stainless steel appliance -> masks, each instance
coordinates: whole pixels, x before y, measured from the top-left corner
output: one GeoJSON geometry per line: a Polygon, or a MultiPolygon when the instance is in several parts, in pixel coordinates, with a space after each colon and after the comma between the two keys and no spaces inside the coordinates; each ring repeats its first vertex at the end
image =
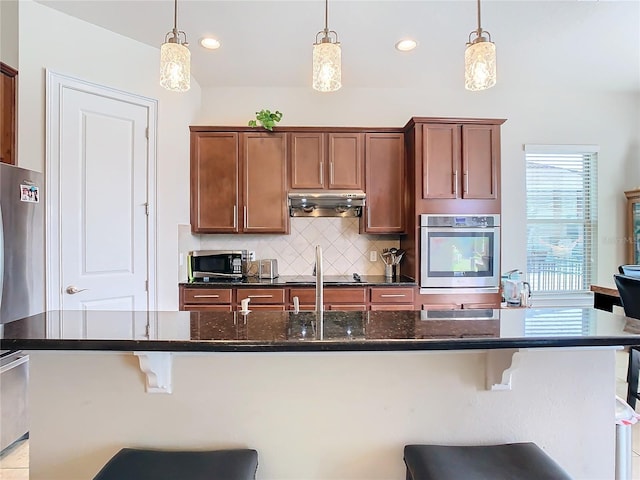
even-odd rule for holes
{"type": "Polygon", "coordinates": [[[289,193],[288,198],[289,211],[291,217],[361,217],[362,210],[365,205],[366,195],[364,191],[341,191],[321,190],[319,191],[293,191],[289,193]]]}
{"type": "Polygon", "coordinates": [[[278,265],[276,259],[261,259],[259,262],[259,277],[265,279],[274,279],[278,277],[278,265]]]}
{"type": "MultiPolygon", "coordinates": [[[[44,191],[42,174],[7,164],[0,163],[0,337],[5,323],[44,311],[45,307],[44,284],[44,254],[45,248],[44,225],[44,191]]],[[[0,420],[0,449],[3,449],[28,432],[27,396],[28,376],[28,355],[18,351],[0,351],[0,420]]]]}
{"type": "Polygon", "coordinates": [[[421,241],[420,284],[421,288],[476,288],[498,290],[500,282],[500,215],[440,215],[422,214],[420,218],[421,241]]]}
{"type": "Polygon", "coordinates": [[[242,278],[246,269],[246,264],[248,257],[248,250],[204,250],[202,251],[192,251],[188,253],[187,261],[188,277],[189,281],[192,282],[197,280],[201,281],[216,280],[227,278],[232,279],[242,278]]]}

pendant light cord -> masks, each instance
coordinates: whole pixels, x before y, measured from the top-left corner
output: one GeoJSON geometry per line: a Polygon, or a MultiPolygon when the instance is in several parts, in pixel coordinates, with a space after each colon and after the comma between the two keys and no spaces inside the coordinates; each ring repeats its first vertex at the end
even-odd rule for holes
{"type": "Polygon", "coordinates": [[[481,13],[480,0],[477,0],[477,14],[478,24],[478,28],[477,33],[478,31],[478,36],[481,36],[482,31],[481,24],[481,13]]]}
{"type": "Polygon", "coordinates": [[[325,26],[324,30],[325,32],[325,36],[328,32],[328,0],[325,0],[325,26]]]}
{"type": "Polygon", "coordinates": [[[174,32],[177,31],[177,0],[175,0],[174,7],[174,32]]]}

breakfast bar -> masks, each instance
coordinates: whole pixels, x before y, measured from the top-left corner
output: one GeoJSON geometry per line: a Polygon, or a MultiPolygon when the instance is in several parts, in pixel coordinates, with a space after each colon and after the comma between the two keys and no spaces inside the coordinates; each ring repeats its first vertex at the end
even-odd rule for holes
{"type": "Polygon", "coordinates": [[[134,312],[50,311],[3,325],[1,347],[28,351],[31,358],[30,478],[37,480],[91,478],[116,451],[125,446],[204,449],[246,447],[259,451],[258,479],[403,479],[402,447],[410,443],[485,444],[533,440],[575,478],[612,478],[614,469],[615,349],[640,342],[640,321],[591,308],[436,311],[214,312],[134,312]]]}

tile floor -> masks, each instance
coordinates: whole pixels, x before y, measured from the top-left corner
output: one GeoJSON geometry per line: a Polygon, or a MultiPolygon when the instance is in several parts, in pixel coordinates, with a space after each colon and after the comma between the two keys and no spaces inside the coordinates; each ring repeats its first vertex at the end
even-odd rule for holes
{"type": "MultiPolygon", "coordinates": [[[[5,450],[0,456],[0,480],[29,480],[29,439],[19,441],[5,450]]],[[[617,352],[616,371],[616,390],[619,397],[626,399],[626,376],[628,353],[623,351],[617,352]]],[[[632,448],[633,452],[632,463],[632,480],[640,480],[640,422],[632,427],[632,448]]],[[[640,402],[638,402],[636,410],[640,413],[640,402]]]]}

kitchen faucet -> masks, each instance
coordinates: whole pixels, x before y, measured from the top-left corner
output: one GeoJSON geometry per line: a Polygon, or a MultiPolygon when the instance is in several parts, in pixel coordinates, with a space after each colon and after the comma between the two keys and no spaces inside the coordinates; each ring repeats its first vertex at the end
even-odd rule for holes
{"type": "Polygon", "coordinates": [[[316,284],[315,308],[316,312],[322,312],[323,308],[323,270],[322,249],[320,245],[316,245],[316,259],[315,264],[314,271],[316,278],[316,284]]]}

